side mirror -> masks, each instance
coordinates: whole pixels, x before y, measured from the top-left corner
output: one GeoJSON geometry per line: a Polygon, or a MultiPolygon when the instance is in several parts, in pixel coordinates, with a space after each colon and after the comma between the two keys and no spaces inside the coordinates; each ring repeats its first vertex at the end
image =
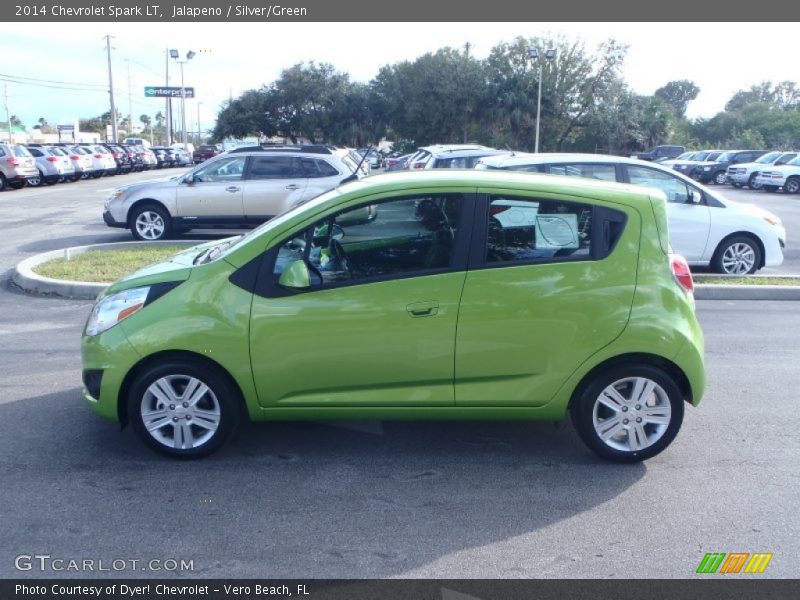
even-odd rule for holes
{"type": "Polygon", "coordinates": [[[295,290],[299,290],[306,289],[311,287],[311,276],[306,262],[302,260],[296,260],[288,265],[283,271],[279,279],[278,284],[282,287],[295,290]]]}
{"type": "Polygon", "coordinates": [[[699,190],[689,188],[689,195],[687,203],[692,204],[700,204],[703,199],[703,195],[699,190]]]}

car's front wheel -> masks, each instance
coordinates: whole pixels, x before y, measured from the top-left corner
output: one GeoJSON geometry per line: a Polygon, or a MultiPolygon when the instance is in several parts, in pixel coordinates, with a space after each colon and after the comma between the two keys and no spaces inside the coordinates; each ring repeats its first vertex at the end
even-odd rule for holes
{"type": "Polygon", "coordinates": [[[226,376],[217,368],[188,361],[177,361],[151,366],[137,377],[130,388],[127,407],[130,421],[135,431],[145,443],[158,452],[175,458],[199,458],[214,452],[231,435],[238,425],[241,402],[239,392],[226,376]]]}
{"type": "Polygon", "coordinates": [[[755,273],[761,267],[761,248],[751,237],[743,235],[737,235],[723,241],[716,250],[711,262],[711,267],[715,272],[728,275],[743,275],[755,273]]]}
{"type": "Polygon", "coordinates": [[[681,392],[674,380],[663,370],[654,366],[639,364],[627,364],[604,370],[586,384],[571,406],[571,418],[579,435],[587,446],[601,457],[618,462],[637,462],[653,457],[662,451],[673,441],[682,424],[684,404],[681,392]]]}
{"type": "Polygon", "coordinates": [[[718,185],[722,185],[726,183],[726,175],[725,171],[719,171],[714,175],[713,179],[714,183],[718,185]]]}
{"type": "Polygon", "coordinates": [[[790,177],[786,182],[784,186],[784,193],[797,194],[800,190],[800,180],[796,177],[790,177]]]}
{"type": "Polygon", "coordinates": [[[142,241],[156,241],[168,238],[171,232],[171,220],[167,212],[164,208],[150,204],[136,208],[131,216],[131,230],[135,239],[142,241]]]}

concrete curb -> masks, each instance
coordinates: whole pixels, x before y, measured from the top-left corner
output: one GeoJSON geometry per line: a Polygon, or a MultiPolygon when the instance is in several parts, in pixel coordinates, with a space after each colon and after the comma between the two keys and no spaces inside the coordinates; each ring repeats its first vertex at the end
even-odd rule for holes
{"type": "Polygon", "coordinates": [[[185,241],[167,240],[150,242],[124,242],[88,245],[56,250],[35,255],[20,262],[13,271],[11,278],[14,283],[26,292],[38,294],[51,295],[75,299],[95,299],[109,284],[97,282],[87,282],[58,280],[41,276],[33,271],[34,267],[50,260],[63,257],[68,253],[72,255],[85,253],[93,250],[120,249],[141,246],[174,245],[184,245],[190,247],[199,243],[195,241],[185,241]]]}
{"type": "MultiPolygon", "coordinates": [[[[49,260],[62,257],[67,253],[78,254],[93,250],[161,245],[185,245],[189,247],[204,242],[190,241],[167,240],[154,242],[124,242],[89,245],[51,251],[32,256],[20,262],[12,274],[12,281],[26,292],[39,294],[52,295],[75,299],[93,299],[109,285],[104,283],[56,280],[39,275],[32,271],[34,267],[49,260]]],[[[696,284],[694,294],[696,299],[705,300],[775,300],[800,301],[800,286],[746,285],[696,284]]],[[[800,275],[779,275],[786,278],[800,279],[800,275]]],[[[724,278],[726,275],[711,275],[703,274],[704,278],[710,276],[724,278]]],[[[751,277],[766,277],[759,274],[751,277]]]]}

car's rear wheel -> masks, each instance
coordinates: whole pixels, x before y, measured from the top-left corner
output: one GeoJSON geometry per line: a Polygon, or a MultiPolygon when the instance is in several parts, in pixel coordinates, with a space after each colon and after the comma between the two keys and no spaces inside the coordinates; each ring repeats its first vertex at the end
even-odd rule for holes
{"type": "Polygon", "coordinates": [[[146,241],[155,241],[167,239],[171,232],[171,220],[166,210],[161,207],[150,204],[136,208],[131,218],[131,230],[133,235],[137,240],[146,241]]]}
{"type": "Polygon", "coordinates": [[[725,171],[719,171],[714,175],[713,179],[714,183],[718,185],[722,185],[726,183],[726,175],[725,171]]]}
{"type": "Polygon", "coordinates": [[[32,177],[28,179],[28,185],[35,187],[40,187],[44,182],[44,177],[41,171],[39,171],[37,176],[32,177]]]}
{"type": "Polygon", "coordinates": [[[158,452],[176,458],[199,458],[214,452],[235,430],[239,421],[241,409],[241,399],[238,391],[227,376],[217,368],[190,361],[175,361],[149,367],[133,381],[127,401],[128,416],[135,431],[145,443],[158,452]]]}
{"type": "Polygon", "coordinates": [[[0,173],[0,191],[3,191],[7,186],[8,185],[6,180],[4,176],[0,173]]]}
{"type": "Polygon", "coordinates": [[[619,462],[636,462],[650,458],[661,452],[672,442],[680,428],[683,417],[684,401],[679,388],[673,379],[663,370],[649,365],[632,363],[617,366],[599,373],[584,386],[570,408],[572,420],[581,438],[590,449],[603,458],[619,462]]]}
{"type": "Polygon", "coordinates": [[[760,268],[762,256],[759,244],[751,237],[744,235],[738,235],[726,239],[719,245],[711,261],[711,267],[715,272],[730,275],[743,275],[755,273],[760,268]]]}
{"type": "Polygon", "coordinates": [[[790,177],[786,182],[784,186],[784,192],[788,193],[793,194],[800,192],[800,180],[796,177],[790,177]]]}

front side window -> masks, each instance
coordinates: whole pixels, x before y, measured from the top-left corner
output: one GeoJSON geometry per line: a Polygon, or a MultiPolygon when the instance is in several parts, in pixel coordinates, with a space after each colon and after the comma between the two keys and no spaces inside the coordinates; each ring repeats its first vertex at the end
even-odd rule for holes
{"type": "Polygon", "coordinates": [[[282,244],[278,252],[273,272],[276,282],[287,265],[302,259],[322,287],[356,283],[384,278],[440,272],[450,267],[454,256],[455,238],[459,225],[461,206],[461,195],[426,195],[398,199],[360,206],[325,218],[300,232],[282,244]]]}
{"type": "Polygon", "coordinates": [[[218,160],[194,172],[194,181],[204,183],[240,181],[242,177],[246,160],[245,157],[236,157],[218,160]]]}
{"type": "Polygon", "coordinates": [[[627,170],[630,184],[640,185],[655,188],[663,191],[666,195],[668,202],[677,203],[685,203],[688,201],[690,192],[686,183],[674,176],[650,168],[628,165],[627,170]]]}
{"type": "Polygon", "coordinates": [[[490,199],[488,221],[487,242],[485,259],[487,263],[498,263],[542,261],[567,258],[588,259],[592,256],[591,240],[592,206],[582,203],[526,198],[495,196],[490,199]]]}

